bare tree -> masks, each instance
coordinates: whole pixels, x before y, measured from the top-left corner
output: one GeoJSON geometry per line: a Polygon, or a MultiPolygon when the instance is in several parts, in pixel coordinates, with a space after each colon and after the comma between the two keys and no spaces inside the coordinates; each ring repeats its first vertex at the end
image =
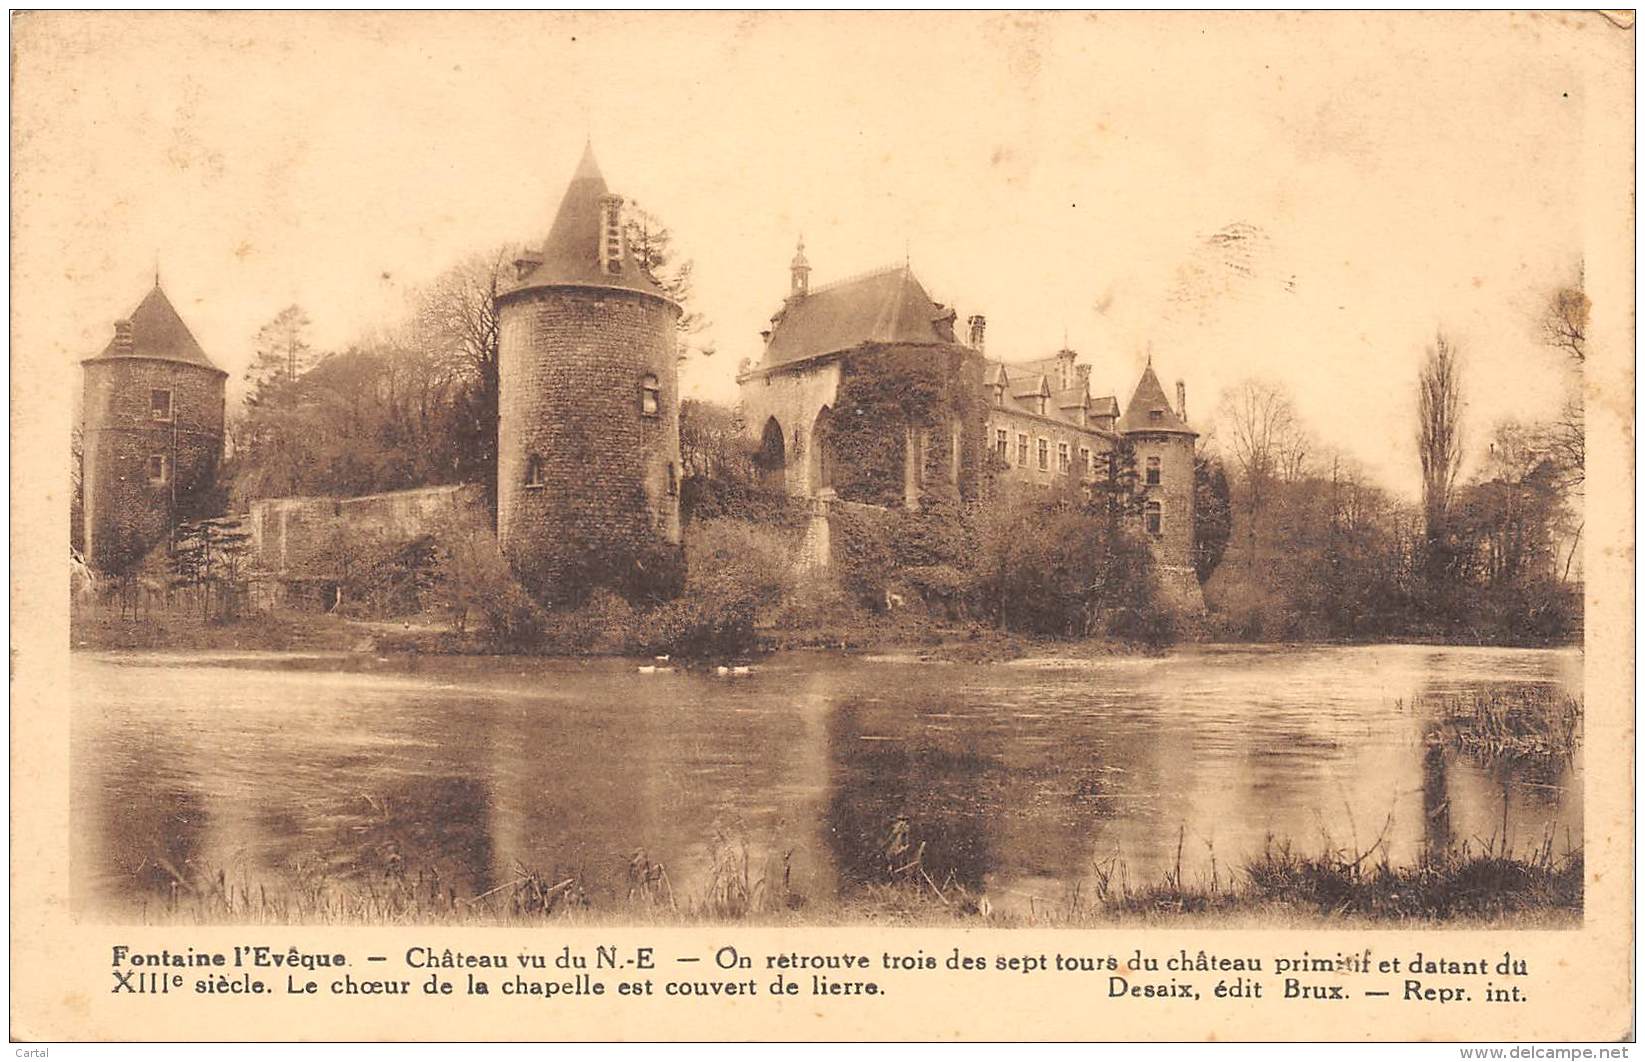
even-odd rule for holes
{"type": "Polygon", "coordinates": [[[1218,417],[1245,492],[1246,510],[1247,566],[1254,565],[1257,551],[1258,527],[1273,484],[1298,480],[1305,471],[1310,442],[1299,421],[1288,393],[1280,386],[1264,381],[1248,380],[1224,393],[1218,417]]]}
{"type": "Polygon", "coordinates": [[[1575,284],[1557,289],[1550,298],[1541,322],[1542,331],[1547,344],[1560,350],[1579,366],[1585,362],[1585,346],[1591,303],[1582,286],[1582,275],[1580,270],[1575,284]]]}
{"type": "Polygon", "coordinates": [[[1460,416],[1460,369],[1457,349],[1441,332],[1426,352],[1426,357],[1419,375],[1418,400],[1418,447],[1423,477],[1423,505],[1430,574],[1437,575],[1445,563],[1445,542],[1451,503],[1462,460],[1462,434],[1460,416]]]}
{"type": "Polygon", "coordinates": [[[515,255],[514,247],[505,246],[470,257],[443,273],[417,296],[408,344],[425,350],[444,375],[443,381],[422,377],[414,381],[422,394],[418,407],[426,410],[449,389],[457,394],[454,426],[464,466],[456,471],[463,477],[479,477],[485,485],[488,507],[495,518],[496,492],[496,440],[499,386],[499,329],[494,302],[504,277],[504,270],[515,255]]]}

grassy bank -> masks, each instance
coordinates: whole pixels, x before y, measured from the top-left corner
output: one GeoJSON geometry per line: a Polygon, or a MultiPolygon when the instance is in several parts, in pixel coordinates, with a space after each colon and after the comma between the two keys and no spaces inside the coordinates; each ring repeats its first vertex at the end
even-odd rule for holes
{"type": "Polygon", "coordinates": [[[293,612],[260,612],[232,620],[204,619],[194,609],[146,610],[139,615],[122,615],[117,606],[77,608],[71,614],[70,644],[73,648],[101,650],[194,651],[329,651],[371,651],[375,644],[371,631],[347,620],[321,613],[293,612]]]}
{"type": "Polygon", "coordinates": [[[574,872],[516,866],[510,879],[471,896],[434,871],[391,868],[356,875],[297,870],[293,885],[254,881],[225,872],[188,873],[160,860],[150,900],[141,906],[142,921],[160,924],[315,924],[508,925],[550,921],[571,924],[662,924],[933,925],[959,922],[992,928],[1118,924],[1448,924],[1562,927],[1581,923],[1585,868],[1580,850],[1556,855],[1551,837],[1529,853],[1463,846],[1405,867],[1330,848],[1305,856],[1272,841],[1261,855],[1236,868],[1211,867],[1190,879],[1180,865],[1156,880],[1132,883],[1123,865],[1111,862],[1095,866],[1086,882],[1071,886],[1060,897],[1028,897],[1007,890],[992,896],[925,867],[923,847],[908,853],[877,880],[848,887],[837,895],[808,895],[792,883],[787,854],[753,855],[746,846],[722,840],[713,850],[707,879],[689,891],[676,888],[666,868],[638,851],[614,877],[619,885],[596,890],[574,872]]]}

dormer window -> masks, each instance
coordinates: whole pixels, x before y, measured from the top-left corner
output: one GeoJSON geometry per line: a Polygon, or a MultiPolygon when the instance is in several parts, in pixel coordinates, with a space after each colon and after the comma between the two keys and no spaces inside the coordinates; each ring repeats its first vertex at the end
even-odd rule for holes
{"type": "Polygon", "coordinates": [[[1160,422],[1163,417],[1163,411],[1157,408],[1149,410],[1149,418],[1151,422],[1160,422]]]}
{"type": "Polygon", "coordinates": [[[1043,416],[1047,414],[1048,397],[1042,394],[1037,397],[1037,411],[1039,415],[1043,416]]]}
{"type": "Polygon", "coordinates": [[[151,417],[154,421],[169,422],[173,421],[173,392],[168,389],[153,389],[151,393],[151,417]]]}
{"type": "Polygon", "coordinates": [[[995,385],[994,404],[997,406],[1004,406],[1005,386],[1002,382],[995,385]]]}
{"type": "Polygon", "coordinates": [[[643,415],[650,416],[657,416],[660,411],[660,389],[657,375],[647,374],[642,377],[641,388],[640,408],[643,415]]]}
{"type": "Polygon", "coordinates": [[[527,461],[524,486],[528,488],[543,488],[546,484],[546,474],[545,463],[541,457],[533,454],[528,456],[527,461]]]}

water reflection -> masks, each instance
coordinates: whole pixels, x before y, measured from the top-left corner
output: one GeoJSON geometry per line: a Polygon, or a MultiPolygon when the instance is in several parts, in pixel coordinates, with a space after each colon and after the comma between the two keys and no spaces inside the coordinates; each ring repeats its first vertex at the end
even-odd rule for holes
{"type": "Polygon", "coordinates": [[[1160,660],[1119,659],[1078,666],[935,666],[804,656],[778,657],[744,680],[678,673],[640,676],[629,663],[86,654],[74,657],[73,798],[75,910],[96,916],[128,917],[185,882],[212,879],[301,887],[305,881],[419,874],[441,893],[476,897],[530,870],[578,879],[593,903],[624,896],[635,853],[665,866],[675,891],[693,896],[729,850],[802,897],[832,897],[885,877],[910,861],[997,898],[1056,897],[1119,863],[1132,882],[1152,881],[1175,866],[1231,868],[1278,838],[1301,851],[1382,845],[1397,863],[1458,844],[1534,846],[1551,830],[1560,845],[1582,843],[1581,761],[1483,766],[1425,743],[1418,700],[1504,684],[1561,684],[1581,696],[1578,652],[1393,647],[1193,651],[1160,660]]]}

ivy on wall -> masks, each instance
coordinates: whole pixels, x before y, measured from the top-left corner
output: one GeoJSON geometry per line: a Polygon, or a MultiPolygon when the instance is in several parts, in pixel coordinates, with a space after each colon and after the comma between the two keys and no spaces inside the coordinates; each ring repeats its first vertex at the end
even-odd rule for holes
{"type": "Polygon", "coordinates": [[[841,498],[872,505],[897,506],[904,502],[904,456],[908,430],[924,434],[921,497],[953,497],[951,425],[957,416],[961,424],[960,496],[975,492],[982,461],[982,359],[974,353],[957,347],[896,346],[863,348],[845,357],[833,412],[830,442],[834,458],[833,486],[841,498]]]}

